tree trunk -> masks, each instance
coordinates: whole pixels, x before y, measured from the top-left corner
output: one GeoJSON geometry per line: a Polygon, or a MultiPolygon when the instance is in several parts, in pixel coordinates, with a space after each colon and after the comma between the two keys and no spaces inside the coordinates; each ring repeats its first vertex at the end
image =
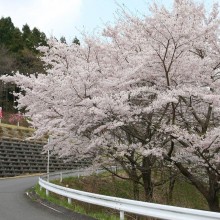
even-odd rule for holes
{"type": "Polygon", "coordinates": [[[147,157],[143,159],[143,169],[141,170],[143,182],[144,183],[145,199],[147,201],[152,201],[153,195],[153,187],[152,178],[151,165],[150,158],[147,157]]]}
{"type": "Polygon", "coordinates": [[[133,181],[133,196],[135,200],[139,200],[140,199],[139,196],[139,184],[135,181],[133,181]]]}
{"type": "Polygon", "coordinates": [[[137,172],[137,170],[134,164],[132,164],[132,166],[130,174],[130,178],[132,182],[133,186],[133,197],[135,200],[139,200],[139,180],[137,172]]]}
{"type": "Polygon", "coordinates": [[[205,198],[208,204],[210,211],[219,212],[220,212],[219,200],[218,195],[218,191],[219,187],[218,182],[218,178],[217,174],[212,171],[208,171],[207,169],[209,180],[209,184],[207,188],[207,185],[203,182],[201,181],[197,178],[191,173],[180,163],[176,162],[177,163],[174,163],[181,173],[191,181],[191,182],[205,198]]]}
{"type": "Polygon", "coordinates": [[[168,191],[167,202],[170,203],[172,202],[173,196],[173,191],[175,184],[176,180],[173,174],[172,169],[173,168],[169,168],[169,186],[168,191]]]}
{"type": "Polygon", "coordinates": [[[208,171],[209,175],[209,190],[208,197],[206,199],[208,203],[210,211],[219,212],[220,212],[219,200],[218,193],[218,186],[219,188],[218,181],[218,176],[212,171],[208,171]]]}
{"type": "Polygon", "coordinates": [[[220,212],[219,201],[219,199],[217,195],[214,195],[214,197],[207,198],[206,200],[207,200],[210,211],[216,212],[220,212]]]}
{"type": "Polygon", "coordinates": [[[145,193],[145,197],[146,201],[152,201],[153,195],[153,185],[151,179],[151,171],[147,172],[146,172],[141,175],[143,175],[144,189],[145,193]]]}

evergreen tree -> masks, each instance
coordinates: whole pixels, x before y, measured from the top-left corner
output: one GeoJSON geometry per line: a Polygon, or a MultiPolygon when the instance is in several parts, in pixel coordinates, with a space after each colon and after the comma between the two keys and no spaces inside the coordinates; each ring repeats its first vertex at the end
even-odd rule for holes
{"type": "Polygon", "coordinates": [[[67,44],[66,39],[63,35],[60,39],[60,42],[66,44],[67,44]]]}
{"type": "Polygon", "coordinates": [[[39,52],[35,49],[39,46],[41,45],[44,46],[42,45],[46,46],[47,45],[47,41],[46,36],[44,33],[39,31],[39,28],[38,30],[35,26],[35,29],[34,27],[31,33],[32,51],[33,50],[38,53],[39,52]]]}
{"type": "Polygon", "coordinates": [[[10,17],[4,18],[2,17],[0,20],[0,43],[1,45],[5,45],[11,52],[18,52],[21,48],[22,50],[23,45],[21,35],[21,33],[19,29],[15,27],[13,23],[12,22],[10,17]]]}
{"type": "Polygon", "coordinates": [[[31,31],[29,26],[27,25],[29,24],[25,24],[22,29],[22,39],[26,47],[30,48],[31,46],[30,38],[31,34],[31,31]]]}
{"type": "Polygon", "coordinates": [[[76,37],[75,37],[72,42],[72,43],[80,45],[80,42],[78,38],[76,37]]]}

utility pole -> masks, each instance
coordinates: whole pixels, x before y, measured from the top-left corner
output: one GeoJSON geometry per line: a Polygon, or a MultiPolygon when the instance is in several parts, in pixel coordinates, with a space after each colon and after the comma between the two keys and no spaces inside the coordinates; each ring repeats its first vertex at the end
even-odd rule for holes
{"type": "Polygon", "coordinates": [[[2,120],[3,114],[2,107],[0,107],[0,124],[1,122],[1,118],[2,120]]]}
{"type": "MultiPolygon", "coordinates": [[[[48,148],[47,154],[48,152],[47,157],[48,160],[47,161],[47,180],[49,183],[49,173],[50,159],[50,153],[48,148]]],[[[48,145],[50,142],[50,135],[48,139],[48,145]]]]}

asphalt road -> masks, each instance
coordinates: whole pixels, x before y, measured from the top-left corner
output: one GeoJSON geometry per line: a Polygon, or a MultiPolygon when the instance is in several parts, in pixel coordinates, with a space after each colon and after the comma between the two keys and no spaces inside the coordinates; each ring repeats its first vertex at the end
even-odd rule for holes
{"type": "Polygon", "coordinates": [[[38,181],[38,177],[24,177],[26,178],[6,179],[1,179],[0,182],[0,220],[69,220],[73,220],[84,219],[80,218],[71,216],[67,216],[65,213],[56,211],[30,199],[26,194],[26,191],[35,185],[38,181]]]}

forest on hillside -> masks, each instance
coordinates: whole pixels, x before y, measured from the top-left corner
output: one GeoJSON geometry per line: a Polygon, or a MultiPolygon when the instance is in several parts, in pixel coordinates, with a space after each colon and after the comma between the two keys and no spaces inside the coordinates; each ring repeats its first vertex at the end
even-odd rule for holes
{"type": "MultiPolygon", "coordinates": [[[[19,71],[25,74],[31,74],[37,72],[43,72],[43,64],[39,58],[39,53],[36,48],[40,45],[46,45],[47,39],[45,34],[35,27],[31,29],[28,24],[23,25],[22,30],[15,26],[12,21],[10,17],[2,17],[0,20],[0,75],[11,75],[15,72],[19,71]]],[[[14,99],[11,93],[16,90],[15,85],[8,84],[4,84],[0,81],[0,106],[4,108],[2,109],[8,111],[13,111],[14,99]]]]}
{"type": "MultiPolygon", "coordinates": [[[[40,58],[40,53],[37,49],[38,46],[46,46],[48,41],[46,34],[35,27],[32,30],[28,24],[24,24],[21,30],[13,24],[12,18],[8,17],[2,17],[0,20],[0,76],[5,75],[12,75],[18,71],[23,74],[27,75],[35,73],[45,73],[43,63],[40,58]]],[[[4,111],[8,111],[10,112],[17,111],[12,107],[16,104],[12,92],[18,90],[14,84],[5,84],[0,80],[0,107],[2,107],[4,111]]],[[[63,43],[67,43],[64,36],[58,40],[63,43]]],[[[72,42],[79,44],[79,40],[75,37],[72,42]]]]}

